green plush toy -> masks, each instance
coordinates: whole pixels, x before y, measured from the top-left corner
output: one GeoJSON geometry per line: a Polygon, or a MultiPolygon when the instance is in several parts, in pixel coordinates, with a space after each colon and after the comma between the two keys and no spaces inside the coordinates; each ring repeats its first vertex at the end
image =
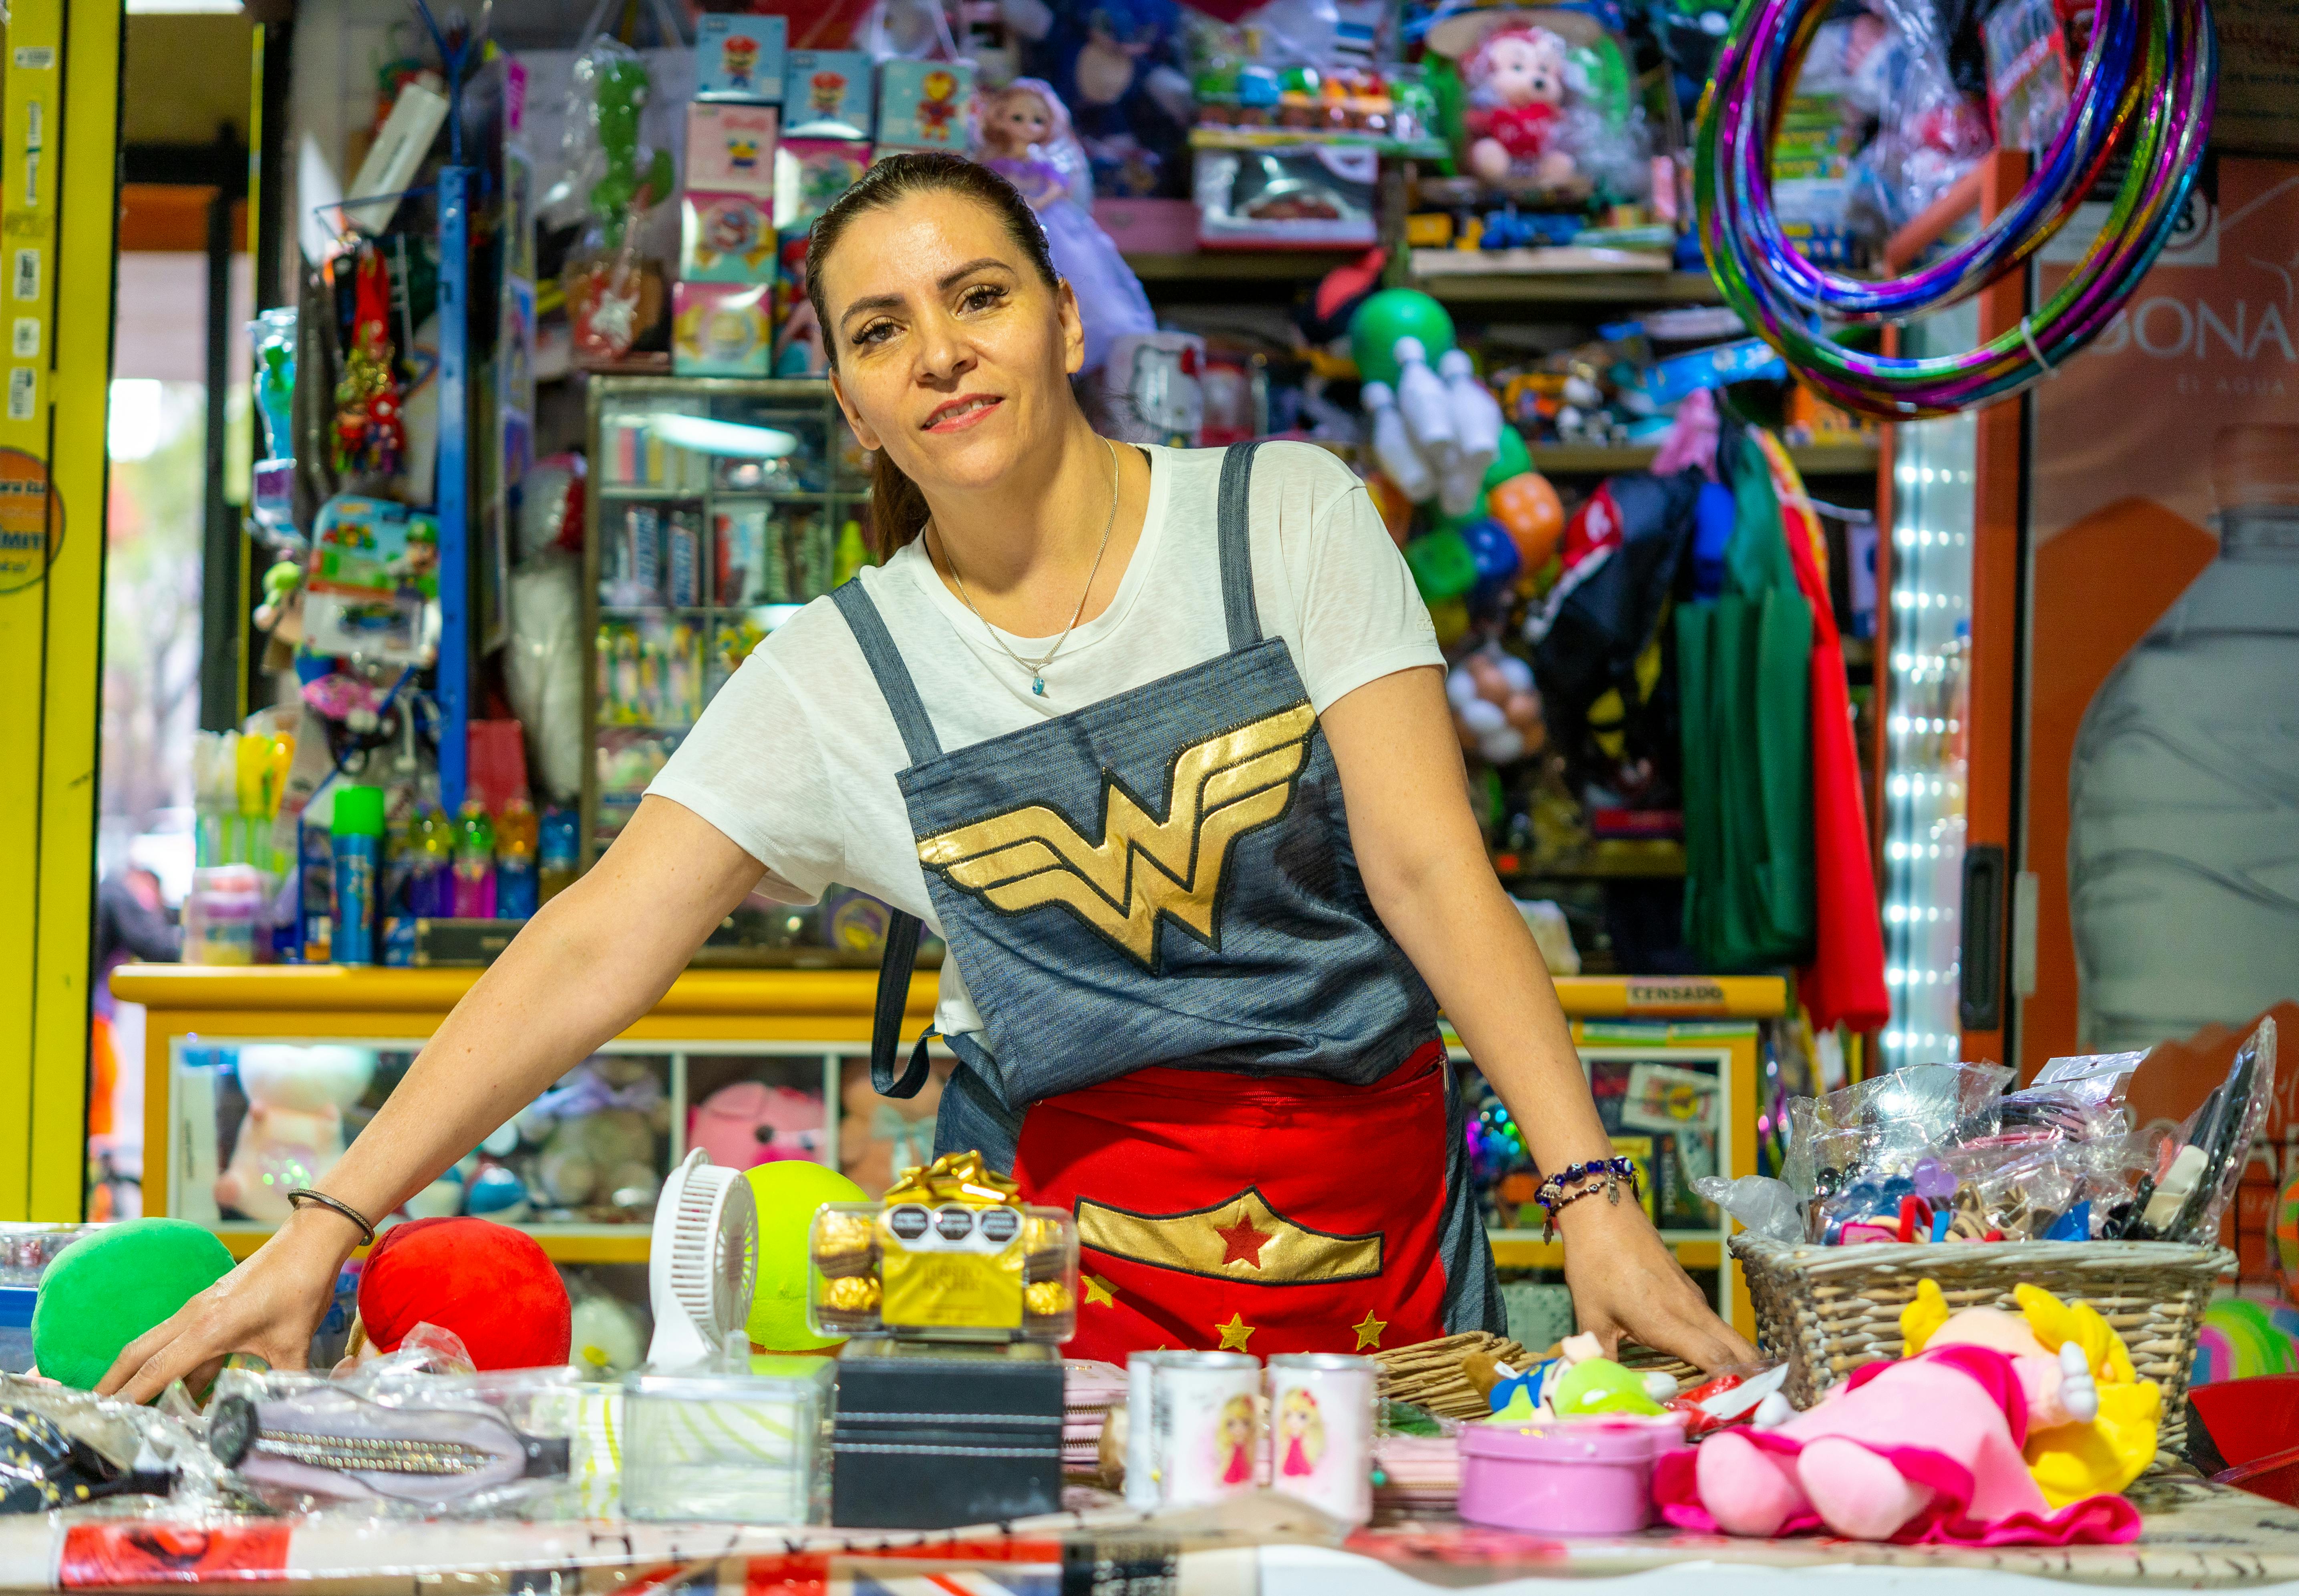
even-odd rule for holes
{"type": "Polygon", "coordinates": [[[1553,1410],[1561,1417],[1607,1414],[1657,1415],[1664,1410],[1646,1391],[1642,1377],[1609,1359],[1593,1358],[1572,1364],[1564,1371],[1549,1398],[1553,1410]]]}
{"type": "Polygon", "coordinates": [[[39,1286],[32,1325],[34,1358],[39,1373],[71,1388],[92,1390],[129,1344],[164,1321],[235,1267],[230,1254],[213,1233],[196,1224],[168,1218],[144,1218],[110,1226],[70,1246],[48,1267],[39,1286]]]}
{"type": "Polygon", "coordinates": [[[868,1201],[862,1188],[837,1171],[805,1160],[784,1160],[759,1165],[745,1172],[752,1189],[759,1223],[759,1253],[756,1290],[746,1328],[753,1346],[772,1352],[799,1352],[836,1346],[843,1338],[816,1336],[808,1325],[809,1234],[815,1213],[824,1203],[868,1201]]]}

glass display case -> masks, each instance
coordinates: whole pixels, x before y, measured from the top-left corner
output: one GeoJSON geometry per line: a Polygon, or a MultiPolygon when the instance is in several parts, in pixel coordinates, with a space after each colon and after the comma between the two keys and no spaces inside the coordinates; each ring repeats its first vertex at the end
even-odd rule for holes
{"type": "Polygon", "coordinates": [[[588,383],[590,485],[586,509],[585,635],[593,640],[584,721],[589,741],[582,798],[583,866],[586,867],[627,821],[645,787],[751,645],[864,562],[861,521],[867,509],[867,461],[823,381],[599,376],[588,383]]]}

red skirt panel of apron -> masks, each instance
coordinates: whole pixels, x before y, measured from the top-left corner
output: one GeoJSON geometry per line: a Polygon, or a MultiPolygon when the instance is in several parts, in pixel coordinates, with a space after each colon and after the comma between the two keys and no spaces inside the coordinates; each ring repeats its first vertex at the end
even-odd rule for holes
{"type": "Polygon", "coordinates": [[[1080,1224],[1081,1283],[1077,1330],[1065,1354],[1120,1363],[1135,1350],[1229,1348],[1262,1355],[1301,1352],[1358,1352],[1415,1344],[1442,1335],[1446,1282],[1440,1245],[1446,1209],[1448,1117],[1442,1046],[1432,1040],[1382,1080],[1367,1087],[1309,1077],[1259,1077],[1153,1067],[1030,1105],[1020,1134],[1015,1175],[1030,1202],[1073,1210],[1080,1224]]]}

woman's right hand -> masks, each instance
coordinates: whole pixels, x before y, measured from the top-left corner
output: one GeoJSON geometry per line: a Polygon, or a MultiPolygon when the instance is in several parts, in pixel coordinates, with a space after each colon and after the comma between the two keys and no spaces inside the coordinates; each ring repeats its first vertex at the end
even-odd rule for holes
{"type": "Polygon", "coordinates": [[[316,1205],[300,1210],[278,1233],[217,1283],[186,1303],[175,1315],[128,1344],[95,1389],[138,1403],[151,1401],[177,1378],[188,1377],[195,1391],[209,1382],[225,1357],[236,1352],[253,1353],[274,1368],[297,1369],[306,1367],[310,1340],[328,1311],[340,1269],[360,1236],[348,1220],[316,1205]]]}

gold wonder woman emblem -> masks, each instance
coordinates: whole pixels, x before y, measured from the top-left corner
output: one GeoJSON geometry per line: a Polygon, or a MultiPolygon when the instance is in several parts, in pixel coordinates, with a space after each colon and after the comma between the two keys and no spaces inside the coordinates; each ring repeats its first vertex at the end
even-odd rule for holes
{"type": "Polygon", "coordinates": [[[1107,1255],[1199,1276],[1278,1286],[1346,1281],[1379,1277],[1384,1265],[1382,1234],[1339,1235],[1314,1230],[1276,1211],[1256,1187],[1249,1187],[1209,1207],[1173,1214],[1143,1214],[1079,1197],[1076,1205],[1079,1244],[1107,1255]]]}
{"type": "Polygon", "coordinates": [[[1090,845],[1061,815],[1043,805],[1030,805],[945,831],[919,843],[919,858],[957,886],[1011,914],[1054,903],[1067,908],[1147,966],[1155,964],[1158,916],[1168,916],[1215,947],[1219,894],[1231,847],[1241,836],[1282,815],[1290,804],[1316,717],[1306,702],[1187,748],[1174,764],[1166,818],[1157,821],[1115,778],[1106,778],[1103,839],[1090,845]]]}

